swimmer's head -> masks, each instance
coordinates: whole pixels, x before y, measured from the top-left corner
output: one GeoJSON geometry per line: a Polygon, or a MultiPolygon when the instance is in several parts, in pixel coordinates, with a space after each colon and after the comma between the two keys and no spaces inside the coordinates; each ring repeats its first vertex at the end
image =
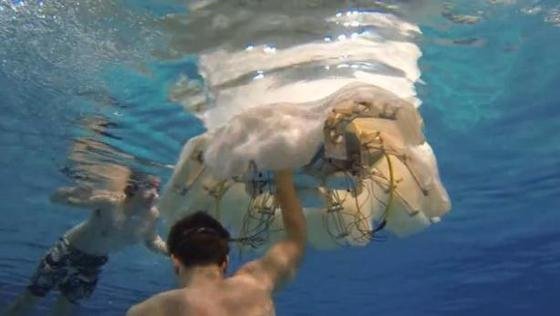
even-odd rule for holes
{"type": "Polygon", "coordinates": [[[139,172],[136,171],[131,173],[127,182],[124,192],[128,201],[133,201],[133,202],[152,206],[156,202],[159,197],[160,180],[156,177],[139,172]]]}
{"type": "Polygon", "coordinates": [[[198,266],[205,266],[216,265],[220,267],[224,273],[227,269],[228,261],[230,233],[218,221],[206,213],[200,211],[185,217],[174,224],[171,229],[167,241],[167,246],[174,263],[176,273],[179,274],[181,269],[186,269],[198,266]]]}

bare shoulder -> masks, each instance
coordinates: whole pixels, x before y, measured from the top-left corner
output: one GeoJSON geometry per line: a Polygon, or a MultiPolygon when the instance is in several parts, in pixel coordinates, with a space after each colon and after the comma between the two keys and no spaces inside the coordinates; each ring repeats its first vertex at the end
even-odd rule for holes
{"type": "Polygon", "coordinates": [[[102,211],[112,211],[124,204],[125,197],[123,194],[119,194],[114,192],[106,191],[98,190],[100,191],[96,191],[92,197],[93,203],[96,207],[102,211]]]}
{"type": "Polygon", "coordinates": [[[274,291],[279,289],[285,283],[293,278],[299,265],[303,249],[299,242],[288,239],[278,242],[269,249],[265,255],[261,258],[250,262],[240,268],[237,274],[251,278],[257,281],[268,289],[274,291]]]}
{"type": "Polygon", "coordinates": [[[250,288],[262,290],[267,291],[272,291],[274,287],[273,283],[268,281],[270,280],[265,277],[261,267],[259,261],[255,260],[256,261],[251,261],[240,267],[238,271],[231,277],[228,280],[237,285],[246,288],[250,288]]]}
{"type": "Polygon", "coordinates": [[[180,298],[184,296],[182,290],[172,290],[155,295],[148,299],[142,302],[131,307],[127,312],[126,316],[159,315],[168,315],[170,311],[177,311],[183,309],[184,301],[180,298]]]}
{"type": "Polygon", "coordinates": [[[125,195],[120,193],[113,192],[104,190],[97,190],[93,192],[93,198],[106,203],[108,207],[114,207],[123,203],[125,199],[125,195]]]}
{"type": "Polygon", "coordinates": [[[150,210],[150,212],[151,218],[155,220],[159,218],[160,214],[159,209],[157,207],[153,206],[150,210]]]}

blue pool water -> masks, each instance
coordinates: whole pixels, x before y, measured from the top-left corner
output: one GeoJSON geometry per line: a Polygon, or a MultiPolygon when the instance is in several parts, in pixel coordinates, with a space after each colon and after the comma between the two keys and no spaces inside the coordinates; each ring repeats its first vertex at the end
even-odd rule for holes
{"type": "MultiPolygon", "coordinates": [[[[454,207],[441,223],[405,240],[387,235],[387,240],[361,248],[309,253],[295,282],[277,296],[277,315],[559,315],[560,301],[560,162],[560,6],[557,1],[482,1],[456,2],[458,10],[482,16],[477,24],[455,24],[439,15],[418,21],[424,35],[418,40],[423,54],[420,63],[424,83],[418,85],[426,134],[438,158],[441,175],[454,207]]],[[[58,186],[71,184],[68,150],[79,139],[94,139],[113,148],[106,158],[142,168],[168,179],[183,142],[203,131],[202,123],[168,100],[167,91],[183,73],[196,73],[195,57],[159,58],[152,52],[165,51],[166,33],[152,25],[162,15],[184,9],[179,1],[129,1],[96,7],[97,1],[81,2],[88,10],[62,5],[63,1],[0,1],[0,302],[2,307],[22,291],[43,252],[65,231],[85,218],[87,212],[49,204],[48,195],[58,186]],[[85,126],[92,117],[111,124],[101,133],[85,126]]],[[[175,285],[169,263],[138,246],[112,256],[94,296],[79,308],[79,315],[121,315],[133,303],[175,285]]],[[[44,314],[54,299],[52,294],[37,308],[37,314],[44,314]]]]}

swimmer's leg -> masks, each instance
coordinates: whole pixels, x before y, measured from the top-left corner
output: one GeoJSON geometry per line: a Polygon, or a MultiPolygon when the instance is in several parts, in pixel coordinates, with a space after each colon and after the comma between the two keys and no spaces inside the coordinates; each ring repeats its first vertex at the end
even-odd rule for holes
{"type": "Polygon", "coordinates": [[[98,277],[101,272],[103,266],[109,259],[105,256],[93,256],[82,252],[76,249],[69,248],[69,264],[71,270],[63,281],[59,283],[58,288],[61,294],[54,306],[52,311],[52,315],[69,315],[73,314],[74,307],[82,300],[90,297],[95,289],[98,281],[98,277]]]}
{"type": "Polygon", "coordinates": [[[26,291],[15,300],[5,313],[5,315],[26,315],[33,309],[34,305],[61,281],[64,279],[67,273],[68,255],[68,247],[66,242],[61,239],[50,249],[40,262],[31,279],[26,291]]]}
{"type": "Polygon", "coordinates": [[[64,295],[60,295],[55,303],[51,312],[51,315],[55,316],[59,316],[72,315],[73,307],[74,309],[75,304],[68,300],[64,295]]]}
{"type": "Polygon", "coordinates": [[[8,306],[7,310],[1,312],[1,315],[6,316],[11,316],[28,315],[32,310],[37,303],[41,298],[33,294],[27,289],[25,292],[18,296],[12,304],[8,306]]]}

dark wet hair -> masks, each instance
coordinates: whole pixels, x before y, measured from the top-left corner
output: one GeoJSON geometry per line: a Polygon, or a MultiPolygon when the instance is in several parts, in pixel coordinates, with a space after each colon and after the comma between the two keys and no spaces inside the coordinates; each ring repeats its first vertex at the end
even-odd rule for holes
{"type": "Polygon", "coordinates": [[[154,187],[159,188],[159,178],[139,171],[132,171],[127,181],[127,184],[124,190],[124,192],[128,198],[133,197],[137,191],[141,188],[147,188],[154,187]]]}
{"type": "Polygon", "coordinates": [[[216,219],[201,210],[191,215],[185,217],[174,224],[171,228],[167,241],[167,246],[170,254],[174,255],[185,267],[200,266],[215,264],[220,265],[227,260],[227,256],[230,250],[229,245],[230,234],[216,219]]]}

